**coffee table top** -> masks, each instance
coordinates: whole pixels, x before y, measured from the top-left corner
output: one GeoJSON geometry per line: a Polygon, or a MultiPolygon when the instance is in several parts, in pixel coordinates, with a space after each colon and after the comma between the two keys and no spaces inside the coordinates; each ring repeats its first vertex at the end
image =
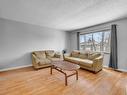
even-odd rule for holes
{"type": "Polygon", "coordinates": [[[53,60],[52,65],[60,69],[70,71],[76,70],[80,68],[80,66],[76,64],[70,62],[64,61],[54,61],[53,60]]]}

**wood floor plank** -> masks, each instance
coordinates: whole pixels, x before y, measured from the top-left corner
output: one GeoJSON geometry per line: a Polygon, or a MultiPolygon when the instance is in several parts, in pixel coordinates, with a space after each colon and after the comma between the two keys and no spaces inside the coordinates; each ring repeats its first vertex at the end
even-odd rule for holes
{"type": "Polygon", "coordinates": [[[37,70],[37,71],[31,68],[33,67],[28,67],[30,68],[26,68],[15,70],[5,72],[1,72],[0,75],[0,95],[127,95],[127,73],[123,73],[111,70],[105,69],[104,69],[100,72],[96,74],[91,73],[91,72],[80,69],[79,70],[79,80],[77,80],[76,81],[75,76],[68,78],[68,86],[65,86],[64,83],[64,75],[54,70],[53,71],[53,75],[50,75],[50,69],[48,68],[37,70]]]}

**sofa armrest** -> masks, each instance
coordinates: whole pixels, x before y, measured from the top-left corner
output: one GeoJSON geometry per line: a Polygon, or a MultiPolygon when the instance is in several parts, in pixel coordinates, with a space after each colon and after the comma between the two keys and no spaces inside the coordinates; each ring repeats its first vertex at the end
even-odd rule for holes
{"type": "Polygon", "coordinates": [[[70,57],[72,55],[70,53],[66,53],[65,52],[64,57],[70,57]]]}
{"type": "Polygon", "coordinates": [[[59,52],[56,52],[54,56],[56,58],[58,58],[63,59],[63,55],[59,52]]]}
{"type": "Polygon", "coordinates": [[[33,53],[32,55],[32,63],[34,67],[38,67],[39,60],[33,53]]]}
{"type": "Polygon", "coordinates": [[[54,57],[59,58],[61,58],[62,55],[59,53],[55,53],[54,57]]]}
{"type": "Polygon", "coordinates": [[[64,54],[63,55],[63,59],[66,60],[66,58],[71,56],[71,53],[66,53],[64,54]]]}
{"type": "Polygon", "coordinates": [[[103,56],[100,56],[94,59],[93,60],[93,68],[95,72],[96,72],[102,69],[103,67],[103,56]]]}

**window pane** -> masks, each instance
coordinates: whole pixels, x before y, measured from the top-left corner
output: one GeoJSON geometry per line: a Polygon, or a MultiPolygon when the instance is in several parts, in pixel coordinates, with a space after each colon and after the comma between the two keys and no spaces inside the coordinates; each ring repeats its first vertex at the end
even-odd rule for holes
{"type": "Polygon", "coordinates": [[[101,47],[102,36],[102,32],[96,32],[98,33],[93,33],[94,43],[94,51],[100,51],[101,47]]]}
{"type": "Polygon", "coordinates": [[[86,50],[99,51],[100,52],[101,51],[110,52],[110,33],[112,32],[108,31],[103,31],[101,32],[92,33],[88,34],[80,35],[80,50],[86,50]]]}
{"type": "Polygon", "coordinates": [[[84,36],[86,35],[80,35],[80,50],[84,50],[84,36]]]}
{"type": "Polygon", "coordinates": [[[85,38],[86,39],[84,45],[85,45],[85,49],[90,50],[92,50],[92,34],[87,34],[86,33],[85,38]]]}

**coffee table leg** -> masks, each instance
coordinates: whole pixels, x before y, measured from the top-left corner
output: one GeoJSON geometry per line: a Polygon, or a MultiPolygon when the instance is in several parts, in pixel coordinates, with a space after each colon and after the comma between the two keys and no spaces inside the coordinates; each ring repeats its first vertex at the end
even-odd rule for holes
{"type": "Polygon", "coordinates": [[[78,80],[78,71],[76,69],[76,80],[78,80]]]}
{"type": "Polygon", "coordinates": [[[52,70],[53,66],[51,66],[50,70],[50,74],[52,74],[52,70]]]}
{"type": "Polygon", "coordinates": [[[67,75],[65,73],[65,85],[67,86],[68,85],[67,80],[67,75]]]}

